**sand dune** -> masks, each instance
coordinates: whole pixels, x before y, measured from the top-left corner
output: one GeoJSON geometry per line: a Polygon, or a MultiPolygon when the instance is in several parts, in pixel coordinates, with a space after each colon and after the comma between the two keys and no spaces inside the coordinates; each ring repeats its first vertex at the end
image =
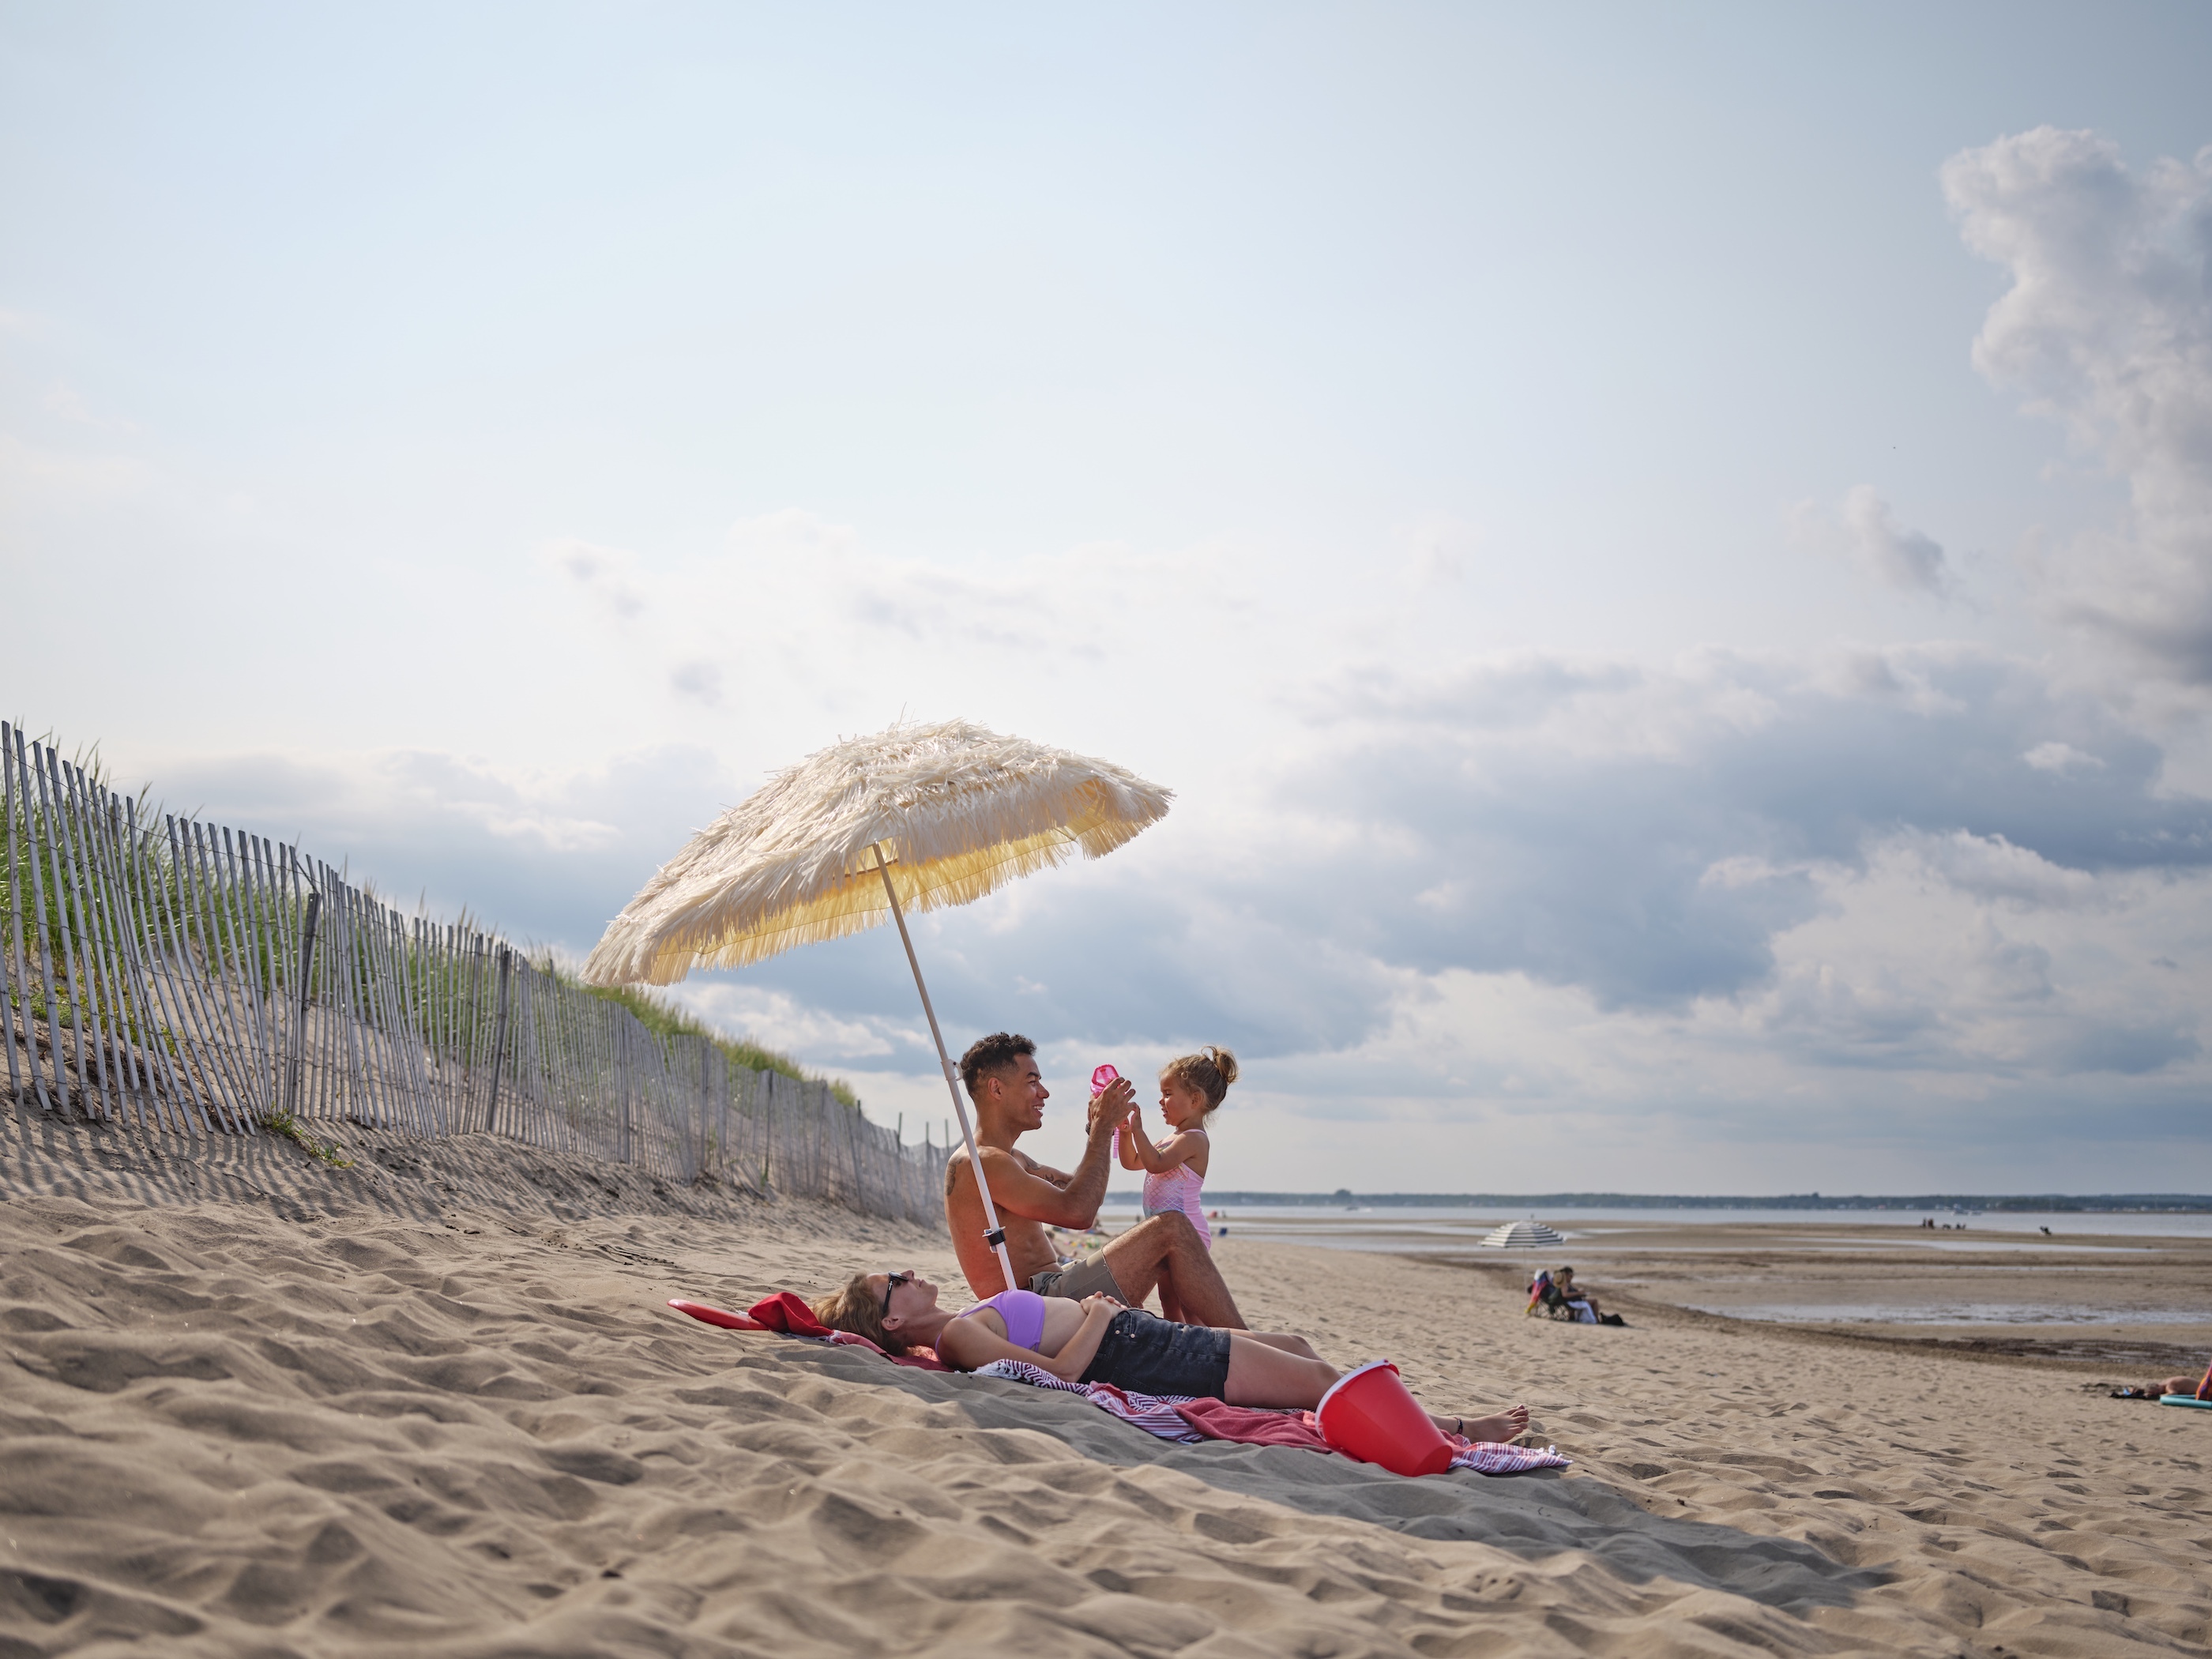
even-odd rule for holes
{"type": "Polygon", "coordinates": [[[1800,1344],[1782,1333],[1655,1313],[1626,1332],[1526,1322],[1480,1274],[1383,1257],[1229,1241],[1222,1261],[1255,1321],[1304,1330],[1340,1361],[1389,1354],[1444,1409],[1523,1397],[1577,1468],[1564,1474],[1407,1480],[1302,1451],[1158,1443],[1079,1403],[1006,1384],[904,1372],[856,1352],[711,1330],[660,1307],[674,1293],[738,1304],[774,1286],[820,1286],[854,1264],[911,1263],[951,1276],[936,1237],[811,1206],[665,1192],[547,1158],[523,1197],[491,1178],[514,1148],[356,1142],[362,1168],[334,1173],[278,1145],[211,1168],[90,1147],[99,1136],[15,1118],[1,1153],[0,1656],[137,1650],[169,1654],[752,1654],[1015,1651],[1060,1655],[1739,1653],[2095,1654],[2202,1650],[2212,1616],[2203,1544],[2208,1415],[2105,1401],[2063,1370],[1800,1344]]]}

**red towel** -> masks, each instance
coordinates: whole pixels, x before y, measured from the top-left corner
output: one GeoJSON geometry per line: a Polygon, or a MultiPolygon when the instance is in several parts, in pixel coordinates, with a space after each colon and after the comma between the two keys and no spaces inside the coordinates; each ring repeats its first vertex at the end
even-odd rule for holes
{"type": "Polygon", "coordinates": [[[672,1298],[667,1305],[702,1322],[726,1328],[781,1334],[826,1340],[836,1346],[860,1346],[899,1365],[927,1370],[948,1370],[930,1349],[916,1347],[902,1355],[891,1355],[865,1337],[823,1326],[803,1299],[786,1290],[763,1299],[743,1315],[682,1298],[672,1298]]]}
{"type": "Polygon", "coordinates": [[[667,1304],[672,1308],[698,1320],[726,1328],[747,1330],[760,1330],[767,1328],[746,1315],[737,1314],[706,1304],[674,1297],[667,1304]]]}
{"type": "Polygon", "coordinates": [[[1174,1410],[1192,1429],[1208,1438],[1248,1443],[1293,1447],[1325,1452],[1333,1449],[1318,1430],[1312,1413],[1238,1407],[1216,1399],[1202,1398],[1176,1402],[1174,1410]]]}
{"type": "Polygon", "coordinates": [[[807,1304],[795,1293],[782,1290],[755,1304],[748,1311],[749,1316],[762,1328],[789,1334],[822,1338],[830,1336],[830,1329],[817,1320],[807,1304]]]}

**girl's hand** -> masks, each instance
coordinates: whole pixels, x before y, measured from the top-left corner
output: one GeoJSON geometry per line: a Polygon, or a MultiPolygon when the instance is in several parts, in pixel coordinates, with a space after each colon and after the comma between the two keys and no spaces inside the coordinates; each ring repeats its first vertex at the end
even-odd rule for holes
{"type": "Polygon", "coordinates": [[[1134,1100],[1133,1090],[1126,1079],[1117,1079],[1091,1102],[1088,1109],[1088,1133],[1094,1138],[1109,1133],[1125,1121],[1128,1109],[1134,1100]]]}
{"type": "Polygon", "coordinates": [[[1124,1309],[1125,1304],[1109,1293],[1097,1292],[1083,1299],[1082,1304],[1087,1318],[1103,1313],[1108,1316],[1124,1309]]]}

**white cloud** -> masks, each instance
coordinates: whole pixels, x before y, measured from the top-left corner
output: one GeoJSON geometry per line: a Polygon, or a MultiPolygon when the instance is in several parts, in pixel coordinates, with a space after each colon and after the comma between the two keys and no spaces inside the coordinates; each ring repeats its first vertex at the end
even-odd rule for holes
{"type": "Polygon", "coordinates": [[[1991,309],[1973,349],[1976,365],[1993,380],[2026,393],[2028,408],[2063,422],[2075,444],[2128,483],[2130,507],[2117,523],[2051,550],[2033,571],[2043,608],[2057,621],[2160,676],[2197,688],[2212,685],[2212,148],[2187,162],[2162,159],[2141,175],[2128,170],[2115,143],[2094,133],[2041,127],[1955,156],[1943,167],[1943,186],[1970,248],[2010,270],[2013,287],[1991,309]]]}
{"type": "Polygon", "coordinates": [[[929,1047],[919,1007],[906,1021],[881,1017],[839,1018],[807,1006],[785,993],[726,980],[703,980],[672,988],[672,994],[702,1017],[726,1030],[750,1036],[770,1048],[805,1058],[810,1064],[832,1069],[890,1060],[915,1062],[929,1047]]]}
{"type": "Polygon", "coordinates": [[[1444,586],[1463,581],[1482,539],[1476,527],[1447,514],[1431,514],[1422,518],[1415,526],[1409,538],[1412,549],[1410,569],[1413,584],[1417,589],[1444,586]]]}
{"type": "Polygon", "coordinates": [[[1891,506],[1872,485],[1862,484],[1852,488],[1833,508],[1812,500],[1797,503],[1788,517],[1792,541],[1851,564],[1878,583],[1901,591],[1948,599],[1957,590],[1957,574],[1941,544],[1923,532],[1900,523],[1891,506]]]}
{"type": "Polygon", "coordinates": [[[638,557],[634,551],[602,546],[574,538],[550,542],[543,550],[544,559],[589,596],[596,605],[620,619],[634,618],[644,609],[645,600],[637,581],[638,557]]]}
{"type": "Polygon", "coordinates": [[[1942,595],[1951,587],[1951,574],[1942,546],[1925,534],[1899,524],[1889,505],[1869,485],[1859,485],[1847,494],[1842,507],[1842,521],[1849,533],[1853,550],[1864,567],[1881,580],[1894,587],[1942,595]]]}
{"type": "Polygon", "coordinates": [[[678,665],[670,673],[670,684],[677,694],[710,708],[720,703],[723,686],[723,672],[719,665],[708,660],[694,660],[678,665]]]}
{"type": "Polygon", "coordinates": [[[2102,769],[2105,763],[2095,756],[2083,752],[2060,740],[2051,739],[2040,743],[2025,752],[2022,757],[2029,766],[2040,770],[2063,774],[2071,771],[2102,769]]]}
{"type": "Polygon", "coordinates": [[[11,519],[33,500],[64,509],[130,499],[145,494],[159,482],[155,469],[134,456],[70,450],[30,442],[0,431],[0,497],[8,500],[11,519]]]}
{"type": "Polygon", "coordinates": [[[2027,910],[2072,907],[2089,901],[2106,886],[2096,873],[2057,864],[1998,835],[1979,836],[1962,829],[1948,832],[1906,831],[1887,840],[1879,856],[1914,860],[1918,870],[1938,879],[1946,887],[1984,901],[2004,900],[2027,910]]]}

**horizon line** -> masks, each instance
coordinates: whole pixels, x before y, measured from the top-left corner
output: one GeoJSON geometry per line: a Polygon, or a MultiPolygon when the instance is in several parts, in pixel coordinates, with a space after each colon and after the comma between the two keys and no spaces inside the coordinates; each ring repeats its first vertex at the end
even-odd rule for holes
{"type": "MultiPolygon", "coordinates": [[[[1767,1208],[1892,1207],[1929,1208],[1967,1204],[2019,1208],[2056,1207],[2212,1210],[2212,1194],[2180,1193],[1836,1194],[1706,1194],[1564,1192],[1534,1194],[1309,1191],[1225,1189],[1203,1195],[1206,1205],[1231,1202],[1341,1206],[1347,1203],[1438,1206],[1609,1206],[1629,1207],[1764,1207],[1767,1208]]],[[[1105,1200],[1139,1198],[1141,1188],[1109,1188],[1105,1200]]]]}

